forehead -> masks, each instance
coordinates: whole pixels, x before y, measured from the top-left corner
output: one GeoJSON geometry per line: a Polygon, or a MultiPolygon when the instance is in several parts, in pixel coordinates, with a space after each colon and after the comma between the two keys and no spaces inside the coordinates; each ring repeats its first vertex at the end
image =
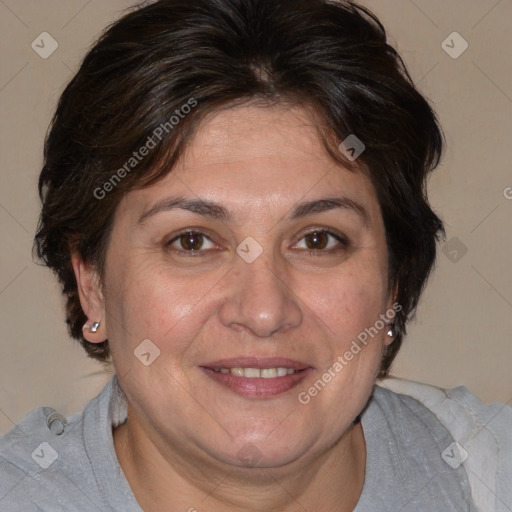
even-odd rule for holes
{"type": "Polygon", "coordinates": [[[212,163],[219,162],[234,162],[252,158],[275,156],[288,159],[299,159],[328,158],[324,151],[319,152],[319,140],[316,125],[312,115],[299,107],[291,107],[283,105],[267,106],[247,105],[227,109],[212,113],[204,120],[184,156],[182,164],[194,162],[199,164],[203,161],[212,163]]]}
{"type": "Polygon", "coordinates": [[[324,147],[319,135],[317,121],[311,113],[299,107],[246,105],[223,110],[211,114],[204,119],[174,169],[160,181],[149,187],[127,193],[129,202],[144,208],[170,194],[219,202],[241,215],[248,216],[254,207],[277,209],[287,209],[299,201],[339,195],[365,202],[370,215],[378,214],[379,209],[373,187],[365,174],[358,170],[349,170],[333,160],[324,147]]]}

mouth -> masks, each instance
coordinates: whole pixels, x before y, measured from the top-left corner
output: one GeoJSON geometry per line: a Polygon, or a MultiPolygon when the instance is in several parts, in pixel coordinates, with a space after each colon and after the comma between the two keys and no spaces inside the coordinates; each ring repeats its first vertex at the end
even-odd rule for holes
{"type": "Polygon", "coordinates": [[[200,369],[211,379],[222,386],[244,397],[261,398],[273,397],[289,391],[295,387],[314,369],[310,366],[295,360],[280,358],[250,358],[238,358],[221,360],[201,365],[200,369]]]}

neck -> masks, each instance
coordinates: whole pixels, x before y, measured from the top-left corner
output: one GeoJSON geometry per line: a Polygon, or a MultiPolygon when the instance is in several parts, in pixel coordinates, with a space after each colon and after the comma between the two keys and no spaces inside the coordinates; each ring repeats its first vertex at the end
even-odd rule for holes
{"type": "Polygon", "coordinates": [[[114,430],[114,445],[121,467],[140,506],[146,512],[165,510],[180,510],[192,512],[207,510],[211,512],[266,512],[270,510],[277,512],[294,512],[306,510],[315,510],[319,512],[352,512],[359,499],[364,482],[366,453],[363,431],[360,423],[356,423],[330,448],[316,457],[275,468],[247,468],[224,465],[215,461],[205,460],[204,454],[193,456],[189,451],[170,448],[166,444],[160,447],[148,437],[136,422],[130,419],[130,409],[127,422],[114,430]]]}

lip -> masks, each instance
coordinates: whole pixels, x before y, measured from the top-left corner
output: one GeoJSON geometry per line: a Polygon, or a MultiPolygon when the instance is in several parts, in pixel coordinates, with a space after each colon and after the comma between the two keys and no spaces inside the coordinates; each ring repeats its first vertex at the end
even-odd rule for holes
{"type": "Polygon", "coordinates": [[[291,359],[274,357],[268,358],[244,357],[239,357],[212,361],[199,367],[203,372],[206,375],[215,382],[241,396],[249,398],[270,398],[287,392],[294,388],[309,375],[313,368],[305,363],[291,359]],[[237,367],[262,369],[269,368],[285,367],[294,369],[296,373],[280,377],[270,378],[249,378],[232,375],[230,372],[226,374],[214,371],[214,368],[237,368],[237,367]]]}
{"type": "Polygon", "coordinates": [[[256,368],[258,369],[284,367],[296,370],[303,370],[311,367],[311,365],[295,360],[284,358],[275,357],[263,358],[248,356],[250,357],[242,357],[222,359],[199,365],[204,368],[235,368],[239,367],[246,368],[256,368]]]}

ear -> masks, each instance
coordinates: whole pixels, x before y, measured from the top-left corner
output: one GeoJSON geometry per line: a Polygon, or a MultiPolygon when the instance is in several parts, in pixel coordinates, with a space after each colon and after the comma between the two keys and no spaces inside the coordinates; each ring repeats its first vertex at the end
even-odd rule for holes
{"type": "Polygon", "coordinates": [[[99,343],[107,340],[106,327],[106,319],[103,293],[101,287],[101,281],[98,272],[94,269],[92,265],[85,263],[77,252],[72,253],[72,263],[77,284],[81,307],[88,319],[83,329],[84,338],[91,343],[99,343]],[[99,328],[94,333],[89,327],[95,322],[99,322],[99,328]]]}

